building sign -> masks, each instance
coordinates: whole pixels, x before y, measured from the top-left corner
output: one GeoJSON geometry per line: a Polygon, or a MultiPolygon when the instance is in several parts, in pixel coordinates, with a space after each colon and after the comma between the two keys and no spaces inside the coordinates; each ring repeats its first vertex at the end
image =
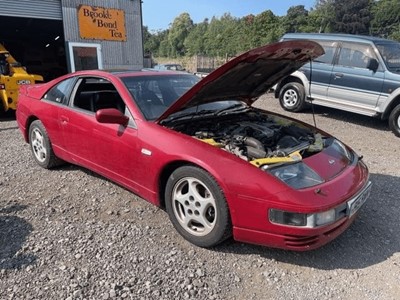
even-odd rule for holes
{"type": "Polygon", "coordinates": [[[79,29],[81,38],[84,39],[110,40],[115,41],[126,41],[125,18],[123,10],[113,9],[83,5],[78,6],[78,13],[79,29]]]}

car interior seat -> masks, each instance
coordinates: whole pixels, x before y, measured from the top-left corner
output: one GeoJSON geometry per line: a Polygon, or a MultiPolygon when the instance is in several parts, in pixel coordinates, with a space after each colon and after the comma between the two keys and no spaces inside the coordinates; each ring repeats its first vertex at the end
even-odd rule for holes
{"type": "Polygon", "coordinates": [[[94,93],[93,102],[94,113],[100,109],[111,108],[119,109],[118,110],[123,113],[125,112],[125,105],[123,101],[117,91],[99,91],[94,93]]]}

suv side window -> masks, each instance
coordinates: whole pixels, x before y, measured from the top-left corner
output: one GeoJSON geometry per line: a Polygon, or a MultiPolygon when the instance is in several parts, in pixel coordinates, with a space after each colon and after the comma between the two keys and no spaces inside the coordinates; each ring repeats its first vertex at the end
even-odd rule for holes
{"type": "Polygon", "coordinates": [[[370,46],[365,44],[353,43],[344,42],[342,45],[338,61],[338,65],[349,67],[362,68],[367,68],[368,61],[372,58],[375,58],[375,55],[373,53],[373,48],[370,46]]]}
{"type": "Polygon", "coordinates": [[[328,64],[332,64],[338,44],[337,42],[327,41],[316,41],[315,39],[315,42],[318,42],[323,48],[325,52],[326,53],[321,56],[318,57],[313,61],[316,62],[328,64]]]}

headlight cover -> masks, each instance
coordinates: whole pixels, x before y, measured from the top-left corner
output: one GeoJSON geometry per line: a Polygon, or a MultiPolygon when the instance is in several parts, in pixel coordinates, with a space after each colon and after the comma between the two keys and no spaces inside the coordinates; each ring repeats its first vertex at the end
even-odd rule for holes
{"type": "Polygon", "coordinates": [[[330,147],[331,147],[337,151],[340,155],[346,157],[350,163],[351,162],[352,162],[354,158],[354,156],[353,152],[348,149],[343,143],[336,139],[334,139],[330,147]]]}
{"type": "Polygon", "coordinates": [[[275,167],[270,169],[265,169],[270,173],[291,187],[295,189],[300,189],[314,186],[322,183],[325,181],[321,177],[305,164],[302,162],[297,162],[299,163],[289,164],[283,165],[279,167],[275,167]]]}

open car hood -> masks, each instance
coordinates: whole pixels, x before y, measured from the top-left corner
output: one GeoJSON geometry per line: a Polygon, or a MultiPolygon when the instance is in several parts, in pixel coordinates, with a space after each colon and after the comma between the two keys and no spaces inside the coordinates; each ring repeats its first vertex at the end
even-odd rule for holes
{"type": "Polygon", "coordinates": [[[287,41],[271,44],[254,49],[244,53],[226,63],[208,75],[183,95],[168,109],[158,118],[158,122],[166,118],[171,114],[183,109],[216,101],[229,100],[240,100],[250,105],[269,89],[282,79],[301,67],[301,66],[324,53],[323,49],[318,43],[306,40],[298,40],[294,41],[287,41]]]}

